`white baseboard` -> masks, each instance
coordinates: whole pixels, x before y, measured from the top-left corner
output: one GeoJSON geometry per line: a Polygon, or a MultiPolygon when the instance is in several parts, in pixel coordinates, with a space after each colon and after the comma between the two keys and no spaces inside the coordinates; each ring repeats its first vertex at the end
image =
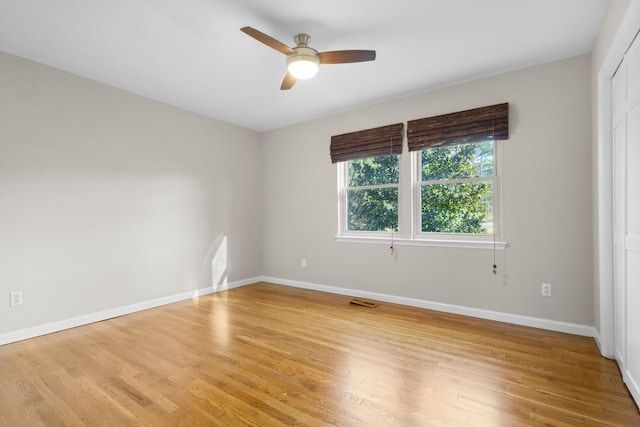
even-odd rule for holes
{"type": "Polygon", "coordinates": [[[623,379],[629,391],[640,410],[640,386],[635,380],[628,370],[625,370],[623,374],[623,379]]]}
{"type": "Polygon", "coordinates": [[[133,304],[75,317],[32,327],[0,334],[0,345],[7,344],[84,325],[109,319],[185,300],[246,285],[260,281],[260,277],[243,280],[229,283],[224,283],[215,287],[209,287],[141,302],[133,304]]]}
{"type": "Polygon", "coordinates": [[[7,344],[80,326],[177,302],[239,287],[262,281],[276,284],[337,294],[364,298],[462,315],[572,334],[597,338],[595,327],[492,311],[391,295],[358,290],[263,276],[227,283],[215,287],[209,287],[125,306],[71,318],[6,333],[0,334],[0,345],[7,344]]]}
{"type": "Polygon", "coordinates": [[[260,277],[261,281],[288,286],[369,299],[439,311],[514,324],[583,336],[593,337],[597,335],[594,327],[590,326],[557,321],[512,314],[480,309],[397,296],[337,287],[270,277],[260,277]]]}
{"type": "Polygon", "coordinates": [[[615,360],[615,353],[611,353],[607,352],[607,349],[603,347],[600,334],[598,330],[594,326],[594,333],[593,337],[599,350],[601,355],[606,358],[608,359],[615,360]]]}

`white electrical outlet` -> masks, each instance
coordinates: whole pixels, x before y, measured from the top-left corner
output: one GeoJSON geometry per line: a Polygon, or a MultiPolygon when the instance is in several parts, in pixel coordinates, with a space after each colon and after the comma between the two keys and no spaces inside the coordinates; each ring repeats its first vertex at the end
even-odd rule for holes
{"type": "Polygon", "coordinates": [[[306,268],[307,264],[307,262],[306,258],[302,258],[301,261],[301,266],[302,268],[306,268]]]}
{"type": "Polygon", "coordinates": [[[547,297],[553,296],[552,295],[552,285],[548,283],[542,283],[541,288],[541,295],[547,297]]]}
{"type": "Polygon", "coordinates": [[[22,291],[13,291],[15,292],[10,292],[10,306],[15,306],[20,305],[24,302],[23,301],[22,291]]]}

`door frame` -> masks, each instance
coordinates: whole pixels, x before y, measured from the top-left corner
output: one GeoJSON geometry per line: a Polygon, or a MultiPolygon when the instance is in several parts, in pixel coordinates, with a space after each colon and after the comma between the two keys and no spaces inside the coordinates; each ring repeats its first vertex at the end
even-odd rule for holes
{"type": "Polygon", "coordinates": [[[599,328],[596,332],[596,340],[603,356],[611,359],[615,358],[615,345],[614,322],[615,317],[614,302],[613,259],[613,158],[612,145],[613,141],[612,132],[613,128],[612,93],[612,78],[621,62],[627,50],[640,30],[640,0],[630,0],[627,9],[614,39],[598,72],[597,81],[598,98],[597,115],[598,126],[597,145],[597,208],[598,220],[597,224],[598,236],[597,258],[598,262],[598,287],[596,291],[598,295],[599,306],[595,307],[599,315],[599,328]]]}

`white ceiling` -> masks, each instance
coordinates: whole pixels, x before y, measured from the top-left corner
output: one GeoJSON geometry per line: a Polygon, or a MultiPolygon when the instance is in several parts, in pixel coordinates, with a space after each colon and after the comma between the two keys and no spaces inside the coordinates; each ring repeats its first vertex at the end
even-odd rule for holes
{"type": "Polygon", "coordinates": [[[257,131],[264,131],[454,83],[578,55],[590,52],[605,14],[609,0],[322,0],[0,0],[0,50],[61,69],[141,95],[257,131]],[[285,56],[240,32],[242,26],[251,26],[291,46],[295,34],[303,32],[311,35],[310,45],[320,51],[350,49],[374,49],[378,58],[373,62],[321,66],[318,75],[310,80],[300,81],[289,91],[279,91],[280,84],[286,72],[285,56]]]}

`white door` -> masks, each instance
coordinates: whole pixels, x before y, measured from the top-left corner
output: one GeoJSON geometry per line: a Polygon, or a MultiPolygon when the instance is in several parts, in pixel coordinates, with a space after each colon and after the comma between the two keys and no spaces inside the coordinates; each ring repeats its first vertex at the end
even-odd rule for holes
{"type": "Polygon", "coordinates": [[[615,341],[616,357],[623,373],[623,378],[635,400],[640,404],[640,38],[635,39],[613,80],[613,99],[614,131],[613,139],[614,231],[614,293],[615,315],[615,341]]]}
{"type": "Polygon", "coordinates": [[[626,205],[626,90],[626,67],[621,66],[612,79],[613,99],[613,183],[614,190],[613,195],[614,212],[613,219],[614,276],[615,346],[615,357],[623,373],[626,360],[626,272],[625,263],[626,205]]]}

